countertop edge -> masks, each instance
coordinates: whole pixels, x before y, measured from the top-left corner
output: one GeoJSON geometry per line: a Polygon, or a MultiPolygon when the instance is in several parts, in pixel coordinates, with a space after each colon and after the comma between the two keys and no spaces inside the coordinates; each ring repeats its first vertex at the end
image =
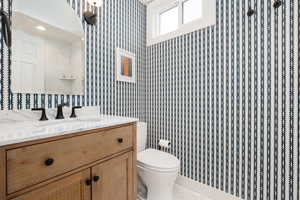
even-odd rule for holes
{"type": "Polygon", "coordinates": [[[0,148],[6,148],[10,146],[18,145],[22,146],[22,143],[37,143],[41,140],[45,140],[49,139],[51,142],[51,140],[55,140],[56,137],[69,137],[72,135],[79,134],[82,132],[84,132],[95,131],[112,127],[123,126],[121,125],[132,124],[136,123],[140,120],[136,119],[130,119],[130,120],[119,122],[113,121],[110,125],[109,123],[104,125],[103,124],[98,126],[86,128],[81,128],[63,132],[52,133],[48,134],[34,136],[26,138],[14,139],[1,142],[0,140],[0,148]]]}

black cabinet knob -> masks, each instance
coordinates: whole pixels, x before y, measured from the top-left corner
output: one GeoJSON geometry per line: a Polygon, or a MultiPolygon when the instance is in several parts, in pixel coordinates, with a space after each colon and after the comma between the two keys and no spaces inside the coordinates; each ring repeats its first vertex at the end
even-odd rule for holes
{"type": "Polygon", "coordinates": [[[88,178],[85,182],[87,186],[90,186],[92,183],[93,182],[89,179],[88,178]]]}
{"type": "Polygon", "coordinates": [[[48,158],[45,162],[46,167],[47,166],[49,166],[53,165],[54,161],[54,159],[50,158],[48,158]]]}
{"type": "Polygon", "coordinates": [[[123,143],[123,138],[118,138],[118,142],[121,143],[123,143]]]}
{"type": "Polygon", "coordinates": [[[93,178],[94,182],[98,182],[100,178],[99,176],[94,176],[93,178]]]}

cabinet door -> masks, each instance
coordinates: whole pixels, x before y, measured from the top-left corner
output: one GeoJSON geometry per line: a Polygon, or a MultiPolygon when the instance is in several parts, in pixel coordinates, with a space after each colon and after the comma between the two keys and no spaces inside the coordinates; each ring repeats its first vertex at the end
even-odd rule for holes
{"type": "Polygon", "coordinates": [[[91,200],[91,184],[86,185],[86,181],[91,179],[90,178],[90,169],[88,169],[57,181],[28,193],[18,197],[13,200],[70,200],[91,200]]]}
{"type": "Polygon", "coordinates": [[[92,178],[93,182],[92,191],[92,199],[95,200],[133,200],[133,174],[132,157],[132,153],[128,153],[121,156],[115,158],[92,168],[92,178]]]}

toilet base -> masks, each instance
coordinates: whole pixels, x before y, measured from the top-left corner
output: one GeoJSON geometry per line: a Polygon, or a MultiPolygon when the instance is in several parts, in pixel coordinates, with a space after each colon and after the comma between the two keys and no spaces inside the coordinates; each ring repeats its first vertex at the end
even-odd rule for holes
{"type": "Polygon", "coordinates": [[[162,188],[158,186],[153,186],[150,188],[148,188],[148,191],[147,200],[173,200],[173,192],[174,184],[169,184],[171,185],[168,185],[163,188],[162,188]]]}
{"type": "MultiPolygon", "coordinates": [[[[138,175],[142,183],[146,186],[146,190],[147,196],[146,200],[173,200],[173,191],[174,185],[179,173],[180,169],[180,162],[177,158],[170,154],[156,150],[152,149],[148,149],[138,154],[138,160],[137,167],[138,175]]],[[[141,191],[141,195],[146,194],[141,191]]]]}

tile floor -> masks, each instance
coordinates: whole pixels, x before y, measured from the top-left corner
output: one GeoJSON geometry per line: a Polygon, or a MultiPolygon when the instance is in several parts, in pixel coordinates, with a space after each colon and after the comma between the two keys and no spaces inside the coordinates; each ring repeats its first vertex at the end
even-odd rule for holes
{"type": "Polygon", "coordinates": [[[174,200],[210,200],[210,199],[204,196],[201,196],[200,194],[190,190],[182,186],[176,184],[174,188],[174,200]]]}
{"type": "MultiPolygon", "coordinates": [[[[202,196],[199,194],[186,188],[176,184],[174,188],[174,200],[212,200],[206,197],[202,196]]],[[[138,197],[138,200],[145,200],[143,199],[139,199],[138,197]]]]}

